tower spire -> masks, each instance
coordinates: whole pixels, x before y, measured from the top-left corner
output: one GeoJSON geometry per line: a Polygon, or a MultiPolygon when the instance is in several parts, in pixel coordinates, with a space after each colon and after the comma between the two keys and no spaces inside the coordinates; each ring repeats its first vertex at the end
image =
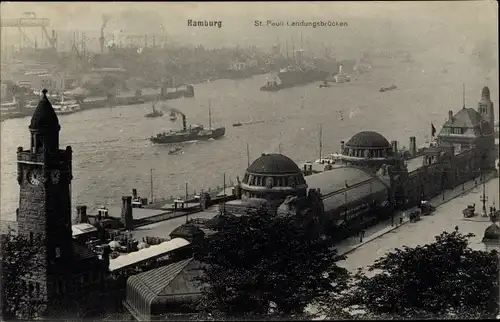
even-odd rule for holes
{"type": "Polygon", "coordinates": [[[465,110],[465,84],[463,84],[463,107],[465,110]]]}

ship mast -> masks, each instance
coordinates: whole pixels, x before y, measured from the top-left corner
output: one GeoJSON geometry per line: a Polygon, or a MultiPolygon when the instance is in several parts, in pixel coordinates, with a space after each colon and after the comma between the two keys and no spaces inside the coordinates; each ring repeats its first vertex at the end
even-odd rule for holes
{"type": "MultiPolygon", "coordinates": [[[[185,194],[184,207],[188,208],[188,183],[185,183],[185,194]]],[[[186,225],[188,222],[189,212],[188,214],[187,212],[186,217],[186,225]]]]}
{"type": "Polygon", "coordinates": [[[153,169],[150,169],[150,182],[151,198],[151,203],[150,201],[151,205],[154,201],[153,188],[153,169]]]}
{"type": "Polygon", "coordinates": [[[209,111],[209,129],[213,128],[212,127],[211,122],[211,102],[209,99],[209,106],[208,111],[209,109],[208,113],[209,111]]]}
{"type": "Polygon", "coordinates": [[[249,145],[247,142],[246,146],[247,150],[247,165],[249,168],[250,164],[250,156],[249,149],[249,145]]]}
{"type": "Polygon", "coordinates": [[[322,124],[320,124],[319,139],[319,157],[321,163],[322,157],[322,124]]]}

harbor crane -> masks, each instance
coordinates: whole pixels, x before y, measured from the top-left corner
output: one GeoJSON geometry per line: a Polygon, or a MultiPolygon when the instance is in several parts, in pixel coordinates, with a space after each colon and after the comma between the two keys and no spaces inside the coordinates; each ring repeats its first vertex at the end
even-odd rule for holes
{"type": "Polygon", "coordinates": [[[44,43],[43,36],[45,36],[45,38],[48,42],[50,47],[56,48],[57,42],[57,38],[54,30],[52,30],[52,36],[49,35],[47,29],[50,25],[50,20],[47,18],[37,18],[35,12],[25,12],[21,18],[6,18],[0,20],[0,26],[3,28],[18,28],[19,33],[20,37],[20,44],[23,42],[33,47],[37,40],[35,39],[34,43],[30,38],[26,32],[25,28],[41,28],[42,32],[42,44],[44,43]]]}

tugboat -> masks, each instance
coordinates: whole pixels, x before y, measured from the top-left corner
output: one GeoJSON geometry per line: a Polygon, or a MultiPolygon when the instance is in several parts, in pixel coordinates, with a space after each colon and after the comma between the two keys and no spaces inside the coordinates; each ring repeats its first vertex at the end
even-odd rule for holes
{"type": "Polygon", "coordinates": [[[178,110],[174,109],[171,110],[174,112],[181,115],[183,128],[182,130],[159,133],[157,135],[150,138],[150,141],[156,144],[177,143],[192,141],[197,140],[202,140],[217,139],[225,135],[225,128],[224,126],[213,129],[211,125],[211,109],[209,104],[209,126],[206,130],[202,125],[190,125],[188,128],[186,121],[186,116],[178,110]]]}
{"type": "Polygon", "coordinates": [[[242,123],[240,122],[236,122],[238,123],[234,123],[233,126],[233,127],[237,127],[242,126],[242,123]]]}
{"type": "Polygon", "coordinates": [[[172,111],[170,114],[170,119],[173,123],[174,122],[177,120],[177,116],[175,112],[172,111]]]}
{"type": "Polygon", "coordinates": [[[393,90],[397,88],[397,86],[393,85],[389,87],[383,87],[378,91],[380,92],[384,92],[393,90]]]}
{"type": "Polygon", "coordinates": [[[265,85],[261,87],[260,88],[261,91],[265,91],[274,92],[278,91],[281,89],[281,85],[277,83],[277,81],[275,77],[272,81],[268,80],[267,80],[265,85]]]}
{"type": "Polygon", "coordinates": [[[145,115],[145,117],[150,118],[154,118],[163,116],[163,112],[159,110],[156,110],[155,108],[155,104],[152,105],[152,111],[153,109],[152,113],[149,113],[145,115]]]}
{"type": "Polygon", "coordinates": [[[343,83],[350,82],[350,78],[349,75],[343,72],[343,67],[342,63],[339,67],[339,71],[334,77],[334,81],[337,83],[343,83]]]}

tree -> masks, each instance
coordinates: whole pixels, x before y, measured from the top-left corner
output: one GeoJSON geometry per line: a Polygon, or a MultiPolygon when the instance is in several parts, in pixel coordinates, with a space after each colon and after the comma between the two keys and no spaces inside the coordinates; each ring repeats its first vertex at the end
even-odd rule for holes
{"type": "Polygon", "coordinates": [[[40,258],[37,254],[40,254],[43,250],[41,246],[43,244],[39,237],[34,237],[33,242],[27,236],[14,234],[10,229],[7,234],[1,236],[1,264],[2,292],[1,296],[2,304],[2,315],[7,319],[12,319],[17,318],[29,320],[40,318],[42,312],[46,312],[47,304],[42,298],[35,301],[26,299],[27,287],[24,282],[24,278],[29,278],[36,274],[34,268],[42,264],[38,262],[40,258]]]}
{"type": "Polygon", "coordinates": [[[490,317],[495,314],[496,308],[498,282],[497,281],[497,252],[478,251],[470,249],[468,240],[474,234],[462,235],[458,230],[451,233],[444,232],[436,237],[436,241],[430,244],[413,248],[405,247],[394,251],[378,259],[368,270],[374,274],[370,277],[360,271],[355,277],[355,285],[352,293],[344,298],[346,305],[357,305],[367,312],[368,317],[389,315],[401,318],[430,318],[434,317],[461,318],[481,318],[490,317]]]}
{"type": "Polygon", "coordinates": [[[270,215],[265,211],[254,211],[233,220],[229,220],[215,229],[217,233],[203,240],[194,247],[195,258],[205,264],[200,282],[204,285],[202,293],[201,309],[212,314],[219,312],[227,316],[264,316],[269,319],[270,308],[277,315],[283,315],[289,318],[302,314],[307,305],[316,299],[326,297],[332,292],[337,292],[345,286],[349,275],[346,270],[337,266],[336,262],[342,259],[332,247],[331,239],[310,232],[317,231],[310,226],[318,222],[307,220],[311,214],[281,217],[270,215]]]}

